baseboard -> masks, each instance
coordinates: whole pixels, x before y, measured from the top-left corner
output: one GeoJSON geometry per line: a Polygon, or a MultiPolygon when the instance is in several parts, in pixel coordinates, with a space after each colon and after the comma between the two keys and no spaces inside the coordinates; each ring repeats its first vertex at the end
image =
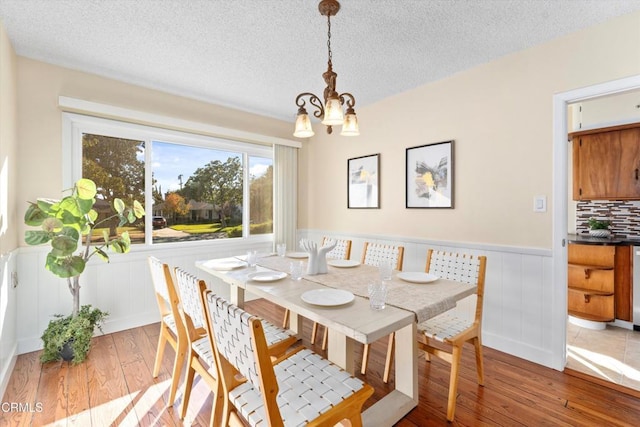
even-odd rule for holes
{"type": "Polygon", "coordinates": [[[15,366],[18,354],[17,351],[18,347],[15,343],[13,347],[8,353],[5,366],[0,367],[0,396],[4,396],[4,395],[12,373],[15,366]]]}
{"type": "MultiPolygon", "coordinates": [[[[105,334],[117,332],[150,324],[155,323],[160,321],[159,315],[157,310],[144,313],[139,313],[135,315],[111,320],[107,319],[103,325],[102,329],[105,334]]],[[[40,336],[21,339],[18,342],[18,354],[22,354],[40,350],[42,349],[42,342],[40,336]]],[[[96,331],[96,334],[100,334],[100,331],[96,331]]]]}
{"type": "Polygon", "coordinates": [[[563,367],[554,366],[554,358],[552,352],[539,347],[534,347],[521,342],[514,341],[501,336],[485,332],[483,329],[482,337],[483,345],[508,354],[554,369],[562,371],[563,367]]]}
{"type": "Polygon", "coordinates": [[[135,315],[111,320],[107,319],[103,325],[102,329],[105,334],[117,332],[142,326],[158,322],[161,320],[157,309],[146,313],[139,313],[135,315]]]}

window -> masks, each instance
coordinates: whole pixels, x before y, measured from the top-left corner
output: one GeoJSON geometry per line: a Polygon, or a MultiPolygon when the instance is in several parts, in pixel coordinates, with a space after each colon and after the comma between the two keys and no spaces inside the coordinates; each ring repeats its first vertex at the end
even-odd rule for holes
{"type": "MultiPolygon", "coordinates": [[[[144,151],[145,141],[114,137],[88,133],[82,133],[82,177],[89,178],[95,182],[98,190],[96,208],[98,212],[98,222],[112,216],[113,212],[111,207],[115,198],[120,198],[130,207],[135,199],[143,203],[145,199],[144,176],[145,172],[144,151]]],[[[132,224],[127,224],[126,228],[118,227],[118,218],[114,217],[103,227],[94,229],[92,236],[92,241],[97,242],[103,241],[103,230],[109,230],[109,236],[113,237],[125,230],[129,231],[132,243],[144,243],[144,219],[132,224]]]]}
{"type": "MultiPolygon", "coordinates": [[[[162,243],[237,238],[273,233],[273,153],[270,147],[168,130],[67,113],[65,119],[72,155],[70,172],[65,178],[70,184],[81,176],[95,181],[99,190],[99,199],[104,200],[105,208],[117,197],[127,201],[137,200],[144,202],[146,213],[145,219],[126,228],[135,243],[162,243]]],[[[115,223],[108,225],[111,236],[124,230],[115,223]]]]}

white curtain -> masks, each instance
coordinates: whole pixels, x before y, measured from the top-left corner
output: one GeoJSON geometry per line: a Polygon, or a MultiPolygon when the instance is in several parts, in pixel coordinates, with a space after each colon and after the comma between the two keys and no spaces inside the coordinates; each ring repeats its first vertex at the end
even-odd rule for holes
{"type": "Polygon", "coordinates": [[[298,245],[296,241],[297,215],[298,148],[276,144],[274,146],[274,245],[281,243],[286,243],[288,252],[297,250],[298,245]]]}

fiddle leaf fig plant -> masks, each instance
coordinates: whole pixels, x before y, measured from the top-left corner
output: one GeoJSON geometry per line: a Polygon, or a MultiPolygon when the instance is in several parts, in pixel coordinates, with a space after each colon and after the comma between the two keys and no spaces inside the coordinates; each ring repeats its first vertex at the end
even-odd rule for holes
{"type": "Polygon", "coordinates": [[[108,262],[110,258],[104,249],[109,249],[117,253],[127,253],[130,249],[131,241],[127,230],[112,238],[107,231],[112,220],[119,219],[119,226],[134,222],[144,216],[144,207],[135,200],[130,208],[120,199],[116,198],[111,207],[113,213],[98,221],[99,215],[95,207],[97,190],[96,185],[91,179],[80,179],[75,184],[70,194],[60,200],[42,198],[30,203],[24,217],[24,224],[41,228],[37,230],[29,230],[25,232],[25,242],[30,245],[50,244],[51,248],[46,258],[45,267],[55,275],[66,280],[70,292],[73,298],[73,310],[71,315],[66,316],[58,315],[51,321],[42,336],[44,348],[41,358],[42,363],[59,359],[72,360],[75,365],[86,359],[95,327],[99,327],[108,313],[87,305],[80,307],[80,276],[84,272],[87,262],[95,255],[108,262]],[[92,245],[93,231],[101,226],[106,227],[102,234],[103,242],[92,245]]]}
{"type": "Polygon", "coordinates": [[[50,243],[51,249],[46,258],[46,268],[58,277],[67,279],[67,284],[73,299],[73,318],[77,315],[80,309],[80,277],[84,270],[89,259],[96,255],[108,262],[109,258],[105,248],[117,253],[129,253],[131,241],[127,230],[114,238],[109,236],[107,224],[115,218],[119,219],[119,228],[144,216],[144,208],[138,201],[134,201],[132,206],[126,206],[122,199],[115,198],[112,207],[112,214],[98,221],[98,213],[95,207],[97,190],[96,185],[92,180],[83,178],[77,181],[71,190],[71,194],[59,200],[40,198],[35,202],[30,202],[24,217],[24,224],[41,228],[37,230],[29,230],[25,232],[25,242],[30,245],[50,243]],[[92,245],[93,230],[102,226],[106,228],[103,232],[103,242],[92,245]],[[84,246],[82,240],[85,235],[84,246]]]}

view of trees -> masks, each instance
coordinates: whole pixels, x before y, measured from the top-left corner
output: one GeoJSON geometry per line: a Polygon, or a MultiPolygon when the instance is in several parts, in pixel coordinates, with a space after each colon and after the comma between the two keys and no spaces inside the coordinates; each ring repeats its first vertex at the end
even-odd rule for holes
{"type": "MultiPolygon", "coordinates": [[[[210,221],[213,225],[220,217],[220,223],[215,226],[217,230],[231,226],[234,230],[228,232],[230,236],[242,235],[243,187],[243,167],[241,155],[232,154],[225,160],[209,160],[201,157],[203,166],[197,168],[190,176],[178,175],[180,189],[164,193],[152,171],[152,195],[155,215],[164,215],[169,221],[169,225],[201,224],[210,221]]],[[[130,203],[134,200],[145,200],[145,164],[144,159],[145,141],[85,133],[82,140],[83,168],[83,177],[91,179],[97,184],[97,198],[104,201],[104,208],[116,197],[130,203]]],[[[273,165],[269,165],[264,173],[249,177],[249,191],[250,223],[257,225],[252,232],[260,234],[272,232],[273,201],[273,165]]],[[[264,167],[266,159],[259,157],[250,157],[248,168],[264,167]]],[[[114,222],[110,227],[110,234],[116,235],[118,223],[114,222]]],[[[212,152],[212,157],[220,154],[212,152]]]]}
{"type": "Polygon", "coordinates": [[[157,185],[157,180],[152,171],[152,196],[154,205],[163,202],[162,187],[157,185]]]}
{"type": "MultiPolygon", "coordinates": [[[[82,177],[93,180],[96,184],[97,190],[96,199],[104,201],[104,212],[110,212],[109,204],[116,198],[124,200],[126,204],[132,204],[133,200],[144,201],[144,161],[138,159],[138,154],[144,152],[144,141],[135,140],[91,134],[83,134],[83,166],[82,177]]],[[[109,225],[109,234],[114,237],[117,233],[118,219],[114,218],[109,225]]],[[[98,214],[104,214],[100,208],[98,214]]],[[[100,201],[95,206],[100,207],[100,201]]]]}
{"type": "Polygon", "coordinates": [[[188,178],[183,188],[180,192],[187,201],[191,199],[202,202],[207,202],[212,204],[216,213],[220,216],[223,228],[227,226],[227,218],[230,217],[234,208],[242,205],[243,194],[242,183],[242,165],[239,157],[230,157],[224,162],[217,160],[211,161],[204,166],[196,170],[191,177],[188,178]]]}
{"type": "Polygon", "coordinates": [[[116,197],[123,199],[127,203],[132,203],[132,200],[144,200],[144,161],[137,159],[138,154],[144,152],[144,142],[121,138],[90,134],[83,134],[83,177],[93,180],[96,184],[98,191],[98,197],[108,201],[116,197]]]}
{"type": "Polygon", "coordinates": [[[189,206],[184,197],[176,192],[169,192],[166,196],[164,202],[164,211],[166,216],[170,216],[174,218],[180,216],[186,216],[189,212],[189,206]]]}

